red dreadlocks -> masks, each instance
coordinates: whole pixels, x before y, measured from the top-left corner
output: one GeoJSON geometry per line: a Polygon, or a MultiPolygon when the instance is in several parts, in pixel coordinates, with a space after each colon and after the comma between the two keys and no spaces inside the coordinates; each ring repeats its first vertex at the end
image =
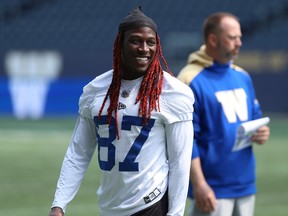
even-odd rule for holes
{"type": "MultiPolygon", "coordinates": [[[[160,43],[160,39],[157,34],[156,41],[156,52],[154,58],[151,63],[146,74],[143,79],[136,98],[135,105],[140,101],[138,116],[143,116],[143,126],[150,119],[152,110],[160,111],[159,97],[161,93],[163,84],[163,70],[159,58],[160,57],[164,64],[167,71],[172,75],[174,75],[171,72],[163,55],[160,43]]],[[[110,104],[107,110],[108,112],[108,124],[110,125],[113,112],[114,111],[116,122],[117,137],[119,138],[118,121],[117,123],[118,111],[118,102],[120,90],[121,80],[121,39],[122,35],[120,31],[118,34],[114,43],[113,56],[113,76],[112,80],[98,115],[98,120],[100,117],[109,95],[110,100],[110,104]]]]}

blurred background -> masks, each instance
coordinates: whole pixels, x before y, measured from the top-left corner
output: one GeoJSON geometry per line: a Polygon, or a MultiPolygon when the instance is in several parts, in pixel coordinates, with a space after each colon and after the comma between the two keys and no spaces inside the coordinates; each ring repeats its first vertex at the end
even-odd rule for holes
{"type": "MultiPolygon", "coordinates": [[[[288,212],[288,172],[287,168],[288,138],[288,101],[286,93],[288,92],[288,0],[267,1],[259,0],[180,0],[156,0],[150,1],[124,0],[0,0],[0,172],[0,215],[10,216],[32,216],[47,215],[53,198],[62,161],[73,130],[78,109],[78,100],[84,86],[97,75],[111,69],[113,45],[119,23],[135,6],[141,5],[144,13],[153,18],[157,24],[164,55],[175,76],[185,64],[189,53],[198,49],[202,43],[202,22],[211,12],[222,11],[232,12],[240,18],[243,36],[243,46],[236,63],[248,71],[252,77],[257,95],[265,115],[271,118],[271,138],[265,147],[256,147],[258,192],[255,216],[286,216],[288,212]]],[[[80,216],[99,215],[95,192],[100,180],[95,156],[82,187],[70,206],[67,215],[80,216]]]]}
{"type": "Polygon", "coordinates": [[[243,46],[237,63],[249,72],[253,78],[258,98],[262,105],[263,110],[269,112],[288,112],[288,100],[284,92],[288,92],[288,87],[286,83],[288,79],[288,45],[287,41],[288,27],[288,0],[269,1],[255,0],[200,0],[183,0],[177,3],[171,0],[139,1],[120,0],[122,1],[90,0],[81,1],[75,0],[0,0],[0,115],[13,115],[19,118],[28,118],[37,119],[44,116],[59,115],[72,115],[77,113],[78,98],[84,85],[96,76],[110,69],[112,65],[112,55],[113,43],[116,36],[119,22],[137,5],[142,5],[143,11],[155,20],[158,26],[164,54],[174,74],[177,75],[179,71],[185,64],[189,53],[199,48],[202,43],[202,24],[206,16],[212,12],[219,11],[229,11],[240,17],[243,34],[243,46]]]}

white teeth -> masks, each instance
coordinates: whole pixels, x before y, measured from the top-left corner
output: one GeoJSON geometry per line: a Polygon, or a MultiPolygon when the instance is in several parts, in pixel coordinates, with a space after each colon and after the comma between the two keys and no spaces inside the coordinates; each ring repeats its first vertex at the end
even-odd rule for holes
{"type": "Polygon", "coordinates": [[[137,60],[143,61],[147,61],[148,59],[148,57],[136,57],[137,60]]]}

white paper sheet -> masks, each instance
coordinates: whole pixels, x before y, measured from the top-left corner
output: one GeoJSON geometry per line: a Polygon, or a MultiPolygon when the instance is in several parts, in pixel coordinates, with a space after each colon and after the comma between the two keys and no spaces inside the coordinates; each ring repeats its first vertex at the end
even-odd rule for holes
{"type": "Polygon", "coordinates": [[[266,117],[246,122],[238,126],[236,133],[236,138],[235,143],[232,149],[232,151],[238,151],[242,149],[252,145],[251,137],[256,131],[259,127],[266,125],[270,122],[270,118],[269,117],[266,117]]]}

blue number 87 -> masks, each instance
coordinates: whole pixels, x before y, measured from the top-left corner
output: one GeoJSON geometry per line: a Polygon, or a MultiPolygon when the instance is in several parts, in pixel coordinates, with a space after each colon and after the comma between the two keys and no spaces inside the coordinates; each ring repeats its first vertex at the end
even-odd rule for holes
{"type": "MultiPolygon", "coordinates": [[[[141,131],[134,141],[125,158],[123,162],[119,162],[119,171],[128,171],[132,172],[135,171],[139,171],[139,167],[137,162],[135,161],[150,133],[151,129],[154,125],[156,119],[150,119],[147,125],[142,125],[142,118],[133,116],[123,116],[121,126],[121,130],[125,130],[130,131],[132,125],[137,126],[142,126],[141,131]]],[[[109,125],[109,133],[108,137],[101,137],[96,129],[96,135],[98,139],[98,159],[99,165],[102,170],[109,171],[115,166],[115,153],[116,148],[112,142],[116,139],[116,131],[115,120],[112,116],[110,127],[109,125]],[[100,155],[100,148],[107,148],[108,152],[107,161],[101,160],[100,155]]],[[[97,129],[99,129],[99,126],[108,124],[108,115],[104,116],[101,116],[98,122],[98,117],[94,117],[94,121],[96,125],[97,129]]]]}

